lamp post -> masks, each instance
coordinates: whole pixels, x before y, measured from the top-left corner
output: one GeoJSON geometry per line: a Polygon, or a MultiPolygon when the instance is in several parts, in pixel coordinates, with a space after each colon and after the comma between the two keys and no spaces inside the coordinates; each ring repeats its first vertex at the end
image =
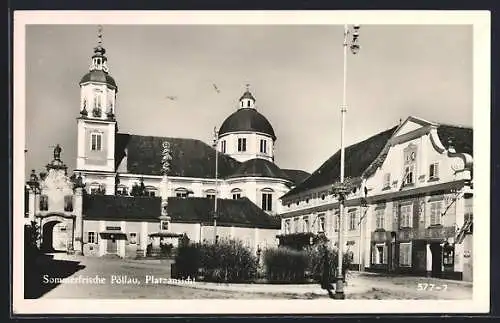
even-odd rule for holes
{"type": "Polygon", "coordinates": [[[350,191],[344,181],[345,157],[344,137],[345,125],[345,114],[347,111],[346,97],[347,71],[347,62],[348,46],[353,54],[357,54],[360,47],[358,43],[359,31],[360,25],[353,25],[352,32],[347,24],[344,27],[344,28],[343,57],[343,99],[341,109],[341,144],[340,177],[340,185],[336,191],[340,204],[338,239],[338,263],[337,278],[335,292],[335,299],[344,299],[345,297],[343,286],[343,230],[345,198],[348,192],[350,191]]]}
{"type": "Polygon", "coordinates": [[[217,127],[214,127],[214,136],[213,143],[215,151],[215,186],[214,207],[213,226],[214,230],[214,243],[217,243],[217,211],[218,189],[218,132],[217,127]]]}

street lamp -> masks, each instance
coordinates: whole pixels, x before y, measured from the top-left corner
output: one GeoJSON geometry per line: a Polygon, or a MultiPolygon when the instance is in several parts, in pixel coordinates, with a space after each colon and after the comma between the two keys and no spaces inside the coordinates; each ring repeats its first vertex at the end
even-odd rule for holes
{"type": "Polygon", "coordinates": [[[351,190],[350,185],[346,185],[344,180],[345,158],[344,135],[345,121],[345,113],[347,112],[346,95],[347,71],[347,62],[348,46],[353,54],[357,54],[360,48],[358,42],[360,25],[352,25],[352,32],[347,24],[344,27],[343,58],[344,62],[343,69],[343,99],[341,109],[341,138],[340,183],[334,190],[338,198],[340,205],[338,240],[338,263],[337,278],[334,299],[344,299],[345,297],[343,286],[343,234],[343,227],[344,213],[345,199],[347,195],[351,190]]]}
{"type": "Polygon", "coordinates": [[[214,230],[214,243],[217,243],[217,210],[218,188],[218,132],[217,127],[214,127],[214,133],[213,144],[215,151],[215,186],[214,207],[213,224],[214,230]]]}

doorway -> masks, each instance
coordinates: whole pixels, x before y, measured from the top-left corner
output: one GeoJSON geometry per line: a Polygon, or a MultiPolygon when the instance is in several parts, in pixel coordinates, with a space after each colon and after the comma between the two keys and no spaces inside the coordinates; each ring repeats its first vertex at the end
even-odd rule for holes
{"type": "Polygon", "coordinates": [[[432,264],[431,273],[432,277],[440,277],[442,273],[442,261],[443,255],[442,248],[440,243],[431,243],[430,246],[432,257],[432,264]]]}
{"type": "Polygon", "coordinates": [[[107,240],[107,249],[106,249],[108,254],[117,254],[117,244],[116,237],[115,239],[114,237],[107,240]]]}
{"type": "Polygon", "coordinates": [[[43,224],[41,235],[42,239],[41,246],[41,250],[45,252],[61,252],[66,251],[67,247],[67,232],[65,223],[61,221],[56,220],[50,221],[43,224]]]}

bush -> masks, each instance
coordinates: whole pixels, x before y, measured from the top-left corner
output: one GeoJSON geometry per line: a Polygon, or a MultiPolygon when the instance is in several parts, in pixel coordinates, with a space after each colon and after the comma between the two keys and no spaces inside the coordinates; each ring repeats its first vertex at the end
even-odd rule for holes
{"type": "Polygon", "coordinates": [[[308,254],[304,251],[300,251],[281,246],[280,248],[268,249],[264,251],[264,265],[267,278],[269,282],[293,282],[297,283],[305,281],[305,272],[308,266],[308,254]]]}
{"type": "MultiPolygon", "coordinates": [[[[330,247],[324,244],[320,244],[312,247],[307,250],[309,261],[308,271],[310,272],[313,279],[319,282],[334,282],[337,275],[338,259],[338,255],[337,250],[330,247]]],[[[343,268],[342,272],[345,280],[345,276],[352,261],[351,256],[347,253],[343,253],[343,268]]]]}
{"type": "Polygon", "coordinates": [[[176,258],[176,270],[181,278],[196,277],[200,271],[205,281],[222,282],[246,282],[255,278],[257,270],[257,260],[250,249],[244,246],[240,240],[221,240],[217,243],[189,244],[183,244],[179,246],[176,258]]]}
{"type": "Polygon", "coordinates": [[[167,244],[161,244],[160,247],[160,252],[162,257],[170,257],[172,253],[173,248],[173,244],[169,243],[165,243],[167,244]]]}
{"type": "Polygon", "coordinates": [[[185,279],[189,277],[194,278],[198,275],[198,270],[201,266],[201,246],[198,244],[183,244],[179,246],[175,259],[176,277],[173,278],[185,279]]]}

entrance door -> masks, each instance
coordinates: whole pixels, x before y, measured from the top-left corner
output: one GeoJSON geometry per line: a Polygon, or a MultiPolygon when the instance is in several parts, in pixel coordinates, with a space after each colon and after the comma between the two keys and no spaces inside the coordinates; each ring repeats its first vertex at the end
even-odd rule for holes
{"type": "Polygon", "coordinates": [[[440,277],[442,272],[442,248],[440,244],[441,243],[432,243],[430,246],[431,251],[432,255],[432,276],[435,277],[440,277]]]}
{"type": "Polygon", "coordinates": [[[117,254],[117,242],[115,238],[111,239],[108,239],[107,242],[107,253],[110,254],[117,254]]]}

